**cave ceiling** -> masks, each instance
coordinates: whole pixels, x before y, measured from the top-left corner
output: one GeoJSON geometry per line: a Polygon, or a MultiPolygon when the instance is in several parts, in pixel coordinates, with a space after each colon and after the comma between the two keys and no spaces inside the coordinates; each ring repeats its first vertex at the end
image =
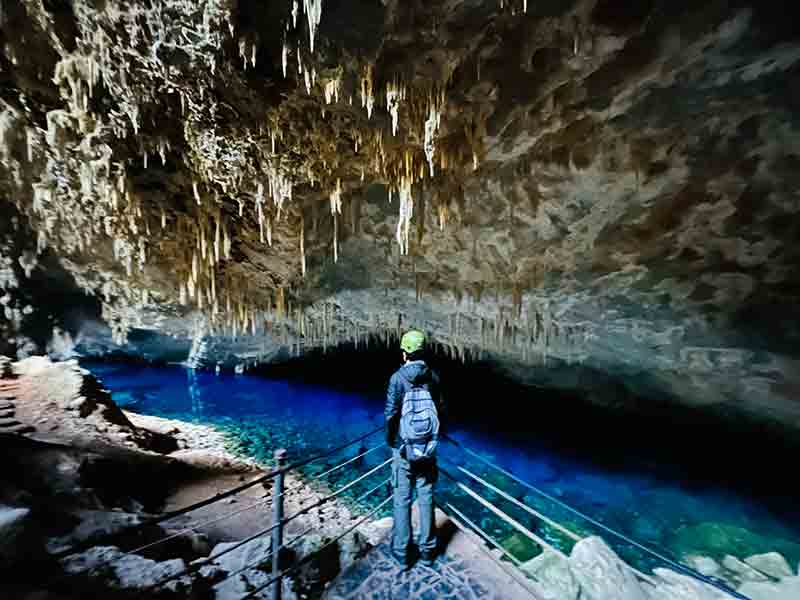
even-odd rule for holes
{"type": "Polygon", "coordinates": [[[752,416],[800,429],[800,34],[784,2],[569,0],[148,0],[5,0],[0,13],[0,231],[0,288],[4,336],[23,340],[26,324],[54,311],[45,292],[25,293],[27,276],[56,263],[65,274],[51,286],[71,285],[94,298],[102,324],[72,331],[89,348],[137,347],[132,332],[150,331],[185,340],[200,361],[263,360],[348,341],[389,340],[405,326],[423,327],[444,350],[459,359],[488,358],[525,383],[591,388],[606,376],[622,377],[636,394],[659,394],[734,415],[752,416]]]}

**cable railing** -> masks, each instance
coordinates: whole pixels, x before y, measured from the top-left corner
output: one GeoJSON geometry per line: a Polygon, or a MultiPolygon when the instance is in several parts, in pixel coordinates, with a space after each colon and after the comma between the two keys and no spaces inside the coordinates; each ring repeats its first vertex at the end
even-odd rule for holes
{"type": "MultiPolygon", "coordinates": [[[[222,501],[253,487],[275,479],[283,479],[284,474],[329,457],[372,436],[384,427],[378,427],[360,436],[311,457],[284,466],[278,459],[278,468],[236,487],[187,506],[147,520],[107,536],[102,540],[93,539],[78,543],[67,549],[54,554],[55,558],[62,560],[123,536],[142,533],[145,529],[222,501]]],[[[94,563],[84,569],[69,574],[73,576],[108,566],[128,556],[144,552],[198,530],[224,521],[260,507],[278,504],[282,505],[288,493],[299,489],[308,484],[304,481],[285,491],[281,489],[279,493],[266,493],[262,499],[221,515],[194,524],[118,554],[109,559],[94,563]],[[275,497],[281,501],[276,504],[275,497]]],[[[322,506],[369,477],[388,464],[388,460],[377,467],[329,495],[309,506],[303,506],[291,517],[278,519],[275,524],[226,549],[226,554],[257,538],[272,532],[303,514],[322,506]]],[[[311,479],[318,480],[384,447],[386,443],[381,443],[350,458],[311,479]]],[[[185,570],[153,585],[157,587],[194,572],[210,563],[206,560],[196,562],[185,570]]],[[[218,559],[221,553],[209,558],[218,559]]]]}
{"type": "MultiPolygon", "coordinates": [[[[325,459],[372,436],[383,428],[379,427],[358,437],[315,456],[285,466],[286,451],[276,451],[277,468],[247,483],[184,508],[157,517],[124,531],[130,532],[180,516],[230,497],[254,486],[271,480],[274,486],[272,492],[247,505],[184,528],[71,574],[76,575],[112,564],[124,557],[147,551],[161,544],[260,507],[272,506],[271,523],[243,539],[194,562],[148,586],[145,591],[158,589],[169,583],[197,573],[207,567],[221,567],[219,559],[262,537],[272,535],[270,552],[232,571],[225,570],[224,578],[210,582],[213,587],[253,569],[263,570],[266,564],[271,564],[271,576],[267,581],[250,590],[240,600],[253,597],[271,586],[272,600],[280,600],[282,578],[293,573],[364,523],[389,503],[391,495],[372,508],[355,523],[323,545],[284,565],[287,560],[280,550],[291,547],[323,526],[321,520],[307,526],[285,543],[282,535],[285,526],[351,491],[358,493],[358,486],[369,486],[368,481],[391,463],[392,457],[375,464],[366,464],[367,457],[388,447],[383,441],[367,449],[362,443],[356,454],[288,487],[284,488],[284,476],[311,463],[325,459]],[[350,480],[311,502],[297,502],[289,516],[283,514],[285,502],[295,493],[349,467],[358,470],[350,480]]],[[[564,549],[583,540],[584,536],[561,523],[538,504],[535,508],[502,488],[497,478],[477,473],[467,463],[457,464],[440,452],[440,471],[451,483],[454,494],[437,493],[436,505],[447,514],[449,520],[508,575],[535,598],[539,598],[535,588],[536,576],[523,568],[524,562],[471,518],[455,498],[460,498],[487,513],[537,547],[567,559],[564,549]],[[516,518],[503,508],[504,503],[525,514],[534,524],[516,518]],[[491,553],[488,547],[494,548],[501,556],[491,553]]],[[[527,482],[450,436],[442,438],[466,456],[481,462],[486,472],[498,473],[563,510],[683,574],[717,589],[738,600],[750,600],[721,581],[707,577],[620,533],[527,482]]],[[[388,477],[350,500],[357,506],[391,483],[388,477]]],[[[630,566],[633,573],[643,581],[657,584],[655,577],[630,566]]],[[[79,550],[60,553],[57,557],[66,558],[79,550]]]]}
{"type": "MultiPolygon", "coordinates": [[[[203,568],[213,566],[220,566],[217,561],[223,556],[229,554],[250,543],[269,534],[278,533],[277,540],[273,537],[273,548],[267,556],[263,557],[256,563],[244,569],[239,569],[236,574],[254,568],[276,554],[280,555],[279,550],[289,545],[282,542],[282,530],[288,524],[313,510],[321,508],[350,489],[367,479],[388,465],[393,459],[389,458],[354,479],[331,493],[307,506],[301,506],[289,516],[277,519],[270,525],[218,552],[210,554],[207,558],[195,561],[185,568],[162,579],[148,586],[145,591],[155,590],[162,587],[168,583],[199,572],[203,568]]],[[[388,482],[383,481],[368,492],[357,498],[359,502],[388,482]]],[[[301,536],[296,536],[291,541],[292,545],[315,528],[310,526],[301,536]]],[[[274,496],[279,499],[282,505],[285,494],[282,490],[275,490],[274,496]]],[[[351,463],[353,459],[349,459],[341,464],[351,463]]],[[[375,448],[383,447],[383,443],[375,448]]],[[[229,574],[225,579],[231,578],[229,574]]],[[[275,586],[279,590],[281,586],[275,586]]]]}
{"type": "MultiPolygon", "coordinates": [[[[551,502],[555,505],[582,519],[607,533],[680,572],[702,583],[713,587],[738,600],[751,600],[722,582],[706,576],[691,568],[681,564],[613,529],[547,493],[486,458],[476,451],[447,435],[443,435],[444,440],[494,471],[499,473],[551,502]]],[[[469,487],[455,475],[440,467],[440,471],[454,484],[455,488],[541,548],[554,552],[563,557],[567,556],[552,544],[533,532],[495,504],[469,487]]],[[[581,540],[581,536],[519,500],[468,469],[443,459],[453,465],[463,476],[489,490],[500,498],[555,529],[576,543],[581,540]]],[[[451,518],[453,513],[463,521],[469,523],[472,530],[488,543],[497,548],[500,544],[469,519],[450,502],[445,502],[444,506],[449,510],[451,518]]],[[[650,583],[655,583],[655,578],[629,565],[636,576],[650,583]]],[[[519,568],[521,561],[515,557],[511,561],[519,568]]],[[[500,548],[507,557],[510,553],[501,547],[500,548]]]]}

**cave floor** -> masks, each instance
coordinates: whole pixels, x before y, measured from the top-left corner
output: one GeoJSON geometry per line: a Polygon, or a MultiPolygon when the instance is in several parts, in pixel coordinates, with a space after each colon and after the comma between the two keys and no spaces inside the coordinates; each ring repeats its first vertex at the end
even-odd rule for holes
{"type": "Polygon", "coordinates": [[[392,600],[399,599],[426,600],[467,600],[476,599],[530,600],[536,596],[508,575],[473,542],[444,516],[437,512],[437,526],[443,551],[432,567],[426,567],[417,562],[410,570],[403,570],[391,554],[389,534],[363,557],[341,574],[327,589],[322,597],[326,600],[392,600]]]}

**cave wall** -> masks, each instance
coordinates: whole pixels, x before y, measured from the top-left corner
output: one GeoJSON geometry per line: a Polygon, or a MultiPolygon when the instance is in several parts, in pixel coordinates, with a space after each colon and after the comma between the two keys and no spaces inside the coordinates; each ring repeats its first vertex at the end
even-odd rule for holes
{"type": "MultiPolygon", "coordinates": [[[[69,273],[70,285],[93,299],[43,297],[29,305],[95,303],[73,329],[83,353],[123,352],[170,361],[183,354],[196,366],[275,360],[348,341],[393,344],[402,327],[421,326],[449,354],[463,360],[488,360],[516,380],[535,386],[583,389],[612,405],[628,395],[680,402],[720,414],[800,431],[800,297],[800,40],[784,2],[678,2],[449,0],[444,2],[357,0],[295,3],[246,0],[162,0],[150,3],[26,0],[3,7],[0,65],[0,203],[30,232],[3,250],[18,281],[23,261],[38,261],[31,274],[69,273]]],[[[2,324],[6,347],[24,348],[9,324],[29,302],[4,283],[13,310],[2,324]]],[[[26,337],[42,348],[53,327],[26,337]]]]}

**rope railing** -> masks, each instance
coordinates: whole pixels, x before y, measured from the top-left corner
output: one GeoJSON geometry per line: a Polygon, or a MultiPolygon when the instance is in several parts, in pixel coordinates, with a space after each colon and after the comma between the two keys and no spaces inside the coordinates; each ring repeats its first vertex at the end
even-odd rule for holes
{"type": "MultiPolygon", "coordinates": [[[[124,530],[109,535],[106,539],[111,539],[124,535],[129,535],[197,510],[231,497],[255,486],[271,480],[277,476],[303,467],[311,463],[328,457],[366,439],[385,428],[381,425],[372,430],[367,432],[360,436],[319,454],[271,471],[252,480],[228,490],[182,508],[151,518],[124,530]]],[[[52,554],[53,558],[60,559],[85,551],[102,543],[95,539],[77,543],[68,549],[52,554]]]]}
{"type": "Polygon", "coordinates": [[[283,494],[284,496],[292,493],[307,486],[310,481],[317,481],[349,465],[386,446],[386,443],[384,442],[362,452],[356,456],[349,459],[319,474],[314,476],[308,481],[303,480],[291,487],[284,490],[283,494]]]}
{"type": "Polygon", "coordinates": [[[483,539],[490,545],[499,551],[518,567],[522,565],[522,561],[505,549],[502,545],[489,535],[465,515],[458,509],[447,501],[443,506],[439,504],[440,508],[446,508],[450,511],[458,516],[458,518],[468,524],[477,535],[483,539]]]}
{"type": "MultiPolygon", "coordinates": [[[[457,440],[446,434],[442,438],[482,463],[572,514],[581,518],[609,534],[670,566],[680,572],[705,584],[715,588],[738,600],[752,600],[721,582],[706,576],[695,570],[669,558],[637,542],[624,534],[609,527],[518,477],[510,471],[496,464],[457,440]]],[[[464,473],[490,489],[502,497],[520,507],[526,507],[528,513],[539,513],[510,496],[495,486],[476,476],[463,467],[457,467],[464,473]]],[[[485,504],[491,504],[448,473],[440,469],[447,476],[455,480],[460,489],[477,500],[492,512],[499,511],[496,507],[491,508],[485,504]]],[[[645,574],[638,570],[630,567],[641,578],[652,583],[653,577],[645,574]]],[[[497,515],[505,520],[507,516],[504,512],[503,516],[497,515]]],[[[548,524],[553,525],[554,521],[547,519],[548,524]]],[[[563,533],[566,528],[556,527],[563,533]]],[[[570,537],[577,536],[570,531],[570,537]]],[[[523,535],[528,535],[516,527],[523,535]]],[[[563,552],[555,551],[563,556],[563,552]]]]}
{"type": "Polygon", "coordinates": [[[461,482],[454,476],[444,469],[440,468],[440,472],[453,481],[458,488],[509,525],[541,547],[555,553],[565,559],[566,555],[560,550],[539,536],[532,532],[527,528],[495,505],[461,482]]]}
{"type": "MultiPolygon", "coordinates": [[[[268,554],[260,558],[257,562],[251,563],[234,571],[228,573],[225,578],[213,584],[217,586],[233,577],[249,570],[256,569],[274,556],[275,552],[272,548],[268,554]]],[[[291,546],[320,527],[319,525],[315,524],[308,527],[300,533],[296,535],[290,540],[282,544],[281,549],[291,546]]],[[[389,478],[375,486],[357,498],[354,502],[359,502],[371,495],[383,486],[390,482],[389,478]]]]}
{"type": "MultiPolygon", "coordinates": [[[[239,486],[180,509],[166,513],[110,535],[110,538],[142,530],[231,497],[254,486],[272,480],[275,487],[270,495],[248,505],[169,534],[157,540],[144,544],[71,575],[76,575],[114,563],[124,557],[143,552],[164,543],[225,520],[271,502],[273,509],[272,524],[216,553],[195,561],[179,571],[148,586],[145,591],[159,588],[168,583],[196,573],[206,566],[217,566],[220,558],[265,535],[272,534],[271,551],[256,562],[239,568],[212,585],[217,585],[248,570],[258,568],[268,561],[272,561],[272,577],[239,600],[249,598],[300,568],[318,554],[347,535],[384,507],[391,499],[391,495],[339,535],[282,571],[274,558],[282,549],[293,545],[321,525],[311,525],[287,542],[283,542],[283,527],[298,518],[322,507],[383,469],[392,461],[391,457],[367,470],[339,488],[307,505],[302,504],[289,516],[283,517],[283,505],[288,496],[305,487],[312,481],[318,481],[349,466],[386,447],[384,442],[367,449],[362,445],[357,454],[315,475],[283,489],[284,474],[326,458],[364,440],[382,430],[381,426],[317,455],[285,465],[286,451],[276,451],[277,468],[239,486]]],[[[455,463],[441,456],[441,460],[450,464],[462,479],[443,467],[438,470],[454,483],[454,488],[540,547],[565,558],[564,552],[514,518],[496,504],[498,498],[536,518],[577,544],[583,537],[545,514],[540,507],[534,508],[503,490],[496,481],[491,482],[464,465],[455,463]],[[478,485],[491,492],[485,497],[467,484],[478,485]]],[[[443,439],[474,459],[570,513],[681,572],[738,600],[751,600],[721,582],[703,575],[629,538],[527,482],[452,437],[444,435],[443,439]]],[[[436,502],[456,527],[499,551],[511,564],[502,562],[481,543],[476,544],[511,577],[538,599],[529,582],[531,574],[522,572],[520,559],[509,552],[450,501],[436,502]]],[[[89,540],[53,555],[63,559],[100,543],[89,540]]],[[[355,498],[354,503],[358,504],[390,482],[390,477],[355,498]]],[[[654,584],[656,578],[630,567],[639,578],[654,584]]],[[[272,589],[274,599],[280,599],[280,583],[272,589]]]]}
{"type": "Polygon", "coordinates": [[[386,466],[391,462],[390,458],[356,478],[344,486],[310,505],[301,507],[292,514],[232,545],[217,553],[213,553],[207,558],[194,562],[186,568],[167,577],[151,585],[146,589],[156,589],[168,583],[197,572],[201,568],[214,565],[219,558],[237,549],[286,525],[301,516],[321,507],[386,466]]]}
{"type": "Polygon", "coordinates": [[[124,552],[119,555],[83,570],[72,574],[75,575],[109,565],[123,558],[146,551],[169,541],[194,532],[199,529],[222,522],[259,506],[267,505],[271,499],[269,497],[218,517],[198,523],[190,527],[185,528],[157,540],[124,552]]]}
{"type": "Polygon", "coordinates": [[[369,519],[378,512],[392,500],[392,496],[390,494],[386,499],[367,513],[353,525],[349,527],[330,541],[311,553],[305,556],[299,561],[290,567],[281,571],[278,575],[271,578],[266,582],[258,586],[245,595],[239,600],[248,600],[255,597],[257,594],[283,578],[295,572],[301,567],[309,562],[320,553],[333,545],[362,525],[369,519]]]}
{"type": "Polygon", "coordinates": [[[576,542],[582,539],[580,536],[558,523],[506,493],[490,483],[461,466],[456,466],[457,469],[469,477],[495,493],[504,499],[527,512],[531,515],[538,518],[559,531],[569,538],[576,542]]]}

